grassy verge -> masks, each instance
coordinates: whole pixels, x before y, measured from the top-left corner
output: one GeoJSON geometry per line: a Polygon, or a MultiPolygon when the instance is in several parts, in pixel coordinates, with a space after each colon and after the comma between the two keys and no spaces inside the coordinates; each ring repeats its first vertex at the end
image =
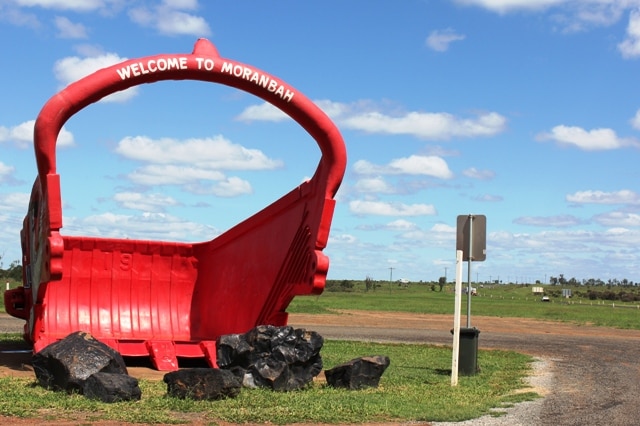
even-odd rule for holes
{"type": "MultiPolygon", "coordinates": [[[[422,345],[384,344],[328,340],[321,351],[326,369],[355,357],[369,355],[388,355],[392,362],[383,376],[379,388],[356,391],[334,389],[321,382],[315,382],[306,389],[294,392],[279,392],[243,389],[238,398],[211,402],[198,402],[174,399],[166,396],[166,385],[159,381],[144,380],[140,382],[143,395],[141,401],[106,404],[89,400],[81,396],[48,391],[35,384],[35,379],[0,378],[0,415],[37,418],[42,422],[51,419],[87,422],[102,420],[139,423],[183,423],[223,421],[237,423],[342,423],[433,421],[459,421],[476,418],[489,412],[493,408],[507,406],[515,402],[534,399],[538,395],[527,391],[523,379],[529,373],[531,358],[514,352],[502,351],[480,351],[478,357],[481,373],[470,377],[461,377],[458,387],[450,387],[451,348],[422,345]]],[[[16,336],[0,334],[0,340],[14,340],[16,336]]]]}
{"type": "MultiPolygon", "coordinates": [[[[575,298],[568,300],[553,297],[551,304],[540,302],[540,297],[532,295],[530,287],[504,285],[493,288],[479,289],[479,295],[472,297],[471,309],[472,315],[506,317],[519,317],[631,329],[640,329],[640,303],[596,302],[584,299],[575,298]]],[[[289,307],[288,312],[305,313],[329,313],[337,309],[377,310],[383,311],[454,315],[454,294],[450,287],[446,288],[441,292],[431,290],[429,285],[413,284],[408,287],[400,287],[396,285],[384,285],[373,291],[365,291],[357,286],[348,292],[335,292],[325,291],[321,296],[309,297],[296,297],[289,307]]],[[[463,295],[463,314],[466,313],[466,295],[463,295]]]]}

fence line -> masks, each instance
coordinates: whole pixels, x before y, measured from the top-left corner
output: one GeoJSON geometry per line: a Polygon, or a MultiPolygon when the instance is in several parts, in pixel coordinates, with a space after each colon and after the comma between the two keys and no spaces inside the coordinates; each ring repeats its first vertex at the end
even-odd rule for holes
{"type": "MultiPolygon", "coordinates": [[[[616,304],[615,302],[607,303],[604,301],[597,301],[587,300],[584,304],[582,298],[577,301],[573,300],[556,301],[550,298],[549,303],[560,303],[568,305],[574,305],[595,306],[617,308],[623,308],[640,310],[640,304],[626,304],[620,303],[616,304]]],[[[511,300],[523,300],[527,301],[531,298],[527,297],[518,297],[514,296],[508,297],[502,295],[495,297],[504,300],[504,299],[511,300]]],[[[493,294],[488,296],[481,294],[477,294],[478,297],[485,297],[494,298],[493,294]]],[[[530,299],[534,301],[540,299],[540,297],[534,297],[530,299]]]]}

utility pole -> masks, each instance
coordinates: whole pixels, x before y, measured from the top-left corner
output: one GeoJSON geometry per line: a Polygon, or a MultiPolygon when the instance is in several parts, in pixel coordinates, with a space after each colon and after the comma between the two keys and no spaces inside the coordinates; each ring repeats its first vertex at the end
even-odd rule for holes
{"type": "Polygon", "coordinates": [[[396,269],[392,267],[389,267],[390,272],[389,289],[391,292],[391,287],[392,279],[393,269],[396,269]]]}

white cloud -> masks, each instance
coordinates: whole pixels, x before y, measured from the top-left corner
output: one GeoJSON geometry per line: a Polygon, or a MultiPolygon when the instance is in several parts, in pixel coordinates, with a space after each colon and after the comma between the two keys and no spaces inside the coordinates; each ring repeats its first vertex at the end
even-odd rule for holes
{"type": "Polygon", "coordinates": [[[70,10],[80,12],[85,12],[103,8],[106,4],[114,2],[111,0],[13,0],[17,5],[25,7],[39,7],[47,9],[70,10]]]}
{"type": "Polygon", "coordinates": [[[522,225],[535,226],[550,227],[566,227],[578,225],[584,223],[580,219],[574,216],[570,215],[556,215],[558,216],[538,217],[527,216],[516,218],[514,221],[514,223],[522,225]]]}
{"type": "Polygon", "coordinates": [[[390,230],[399,231],[408,231],[418,229],[418,226],[414,223],[403,219],[399,219],[394,221],[393,221],[386,224],[385,228],[390,230]]]}
{"type": "Polygon", "coordinates": [[[186,164],[212,170],[263,170],[274,169],[282,166],[282,162],[268,158],[262,151],[255,149],[249,149],[229,141],[221,136],[199,139],[195,138],[182,141],[169,138],[164,138],[156,140],[142,136],[124,138],[118,144],[116,152],[124,157],[140,161],[158,164],[186,164]]]}
{"type": "Polygon", "coordinates": [[[587,191],[579,191],[573,194],[569,194],[565,197],[568,202],[580,204],[640,204],[640,194],[630,190],[621,190],[613,192],[595,191],[589,190],[587,191]]]}
{"type": "MultiPolygon", "coordinates": [[[[469,138],[493,136],[505,130],[507,121],[505,117],[495,112],[478,113],[470,118],[462,118],[448,113],[412,112],[390,115],[383,111],[385,107],[376,105],[369,101],[360,101],[349,104],[334,102],[327,100],[321,100],[314,102],[341,127],[376,134],[406,135],[427,140],[447,140],[453,138],[469,138]]],[[[265,103],[260,105],[248,106],[236,119],[246,121],[280,121],[288,117],[270,104],[265,103]]]]}
{"type": "Polygon", "coordinates": [[[171,185],[180,185],[185,191],[196,194],[207,195],[214,195],[224,197],[230,197],[252,193],[252,188],[249,182],[237,177],[228,177],[220,171],[206,169],[186,166],[168,165],[149,165],[138,169],[126,176],[134,183],[146,186],[171,185]],[[208,184],[204,182],[214,181],[214,184],[208,184]]]}
{"type": "Polygon", "coordinates": [[[9,178],[14,171],[15,171],[15,167],[4,164],[1,160],[0,162],[0,183],[1,183],[10,179],[9,178]]]}
{"type": "Polygon", "coordinates": [[[597,223],[603,226],[614,227],[640,227],[640,214],[623,212],[617,211],[611,212],[597,215],[592,218],[597,223]]]}
{"type": "MultiPolygon", "coordinates": [[[[9,212],[22,214],[26,214],[28,207],[30,199],[30,193],[0,193],[0,212],[9,212]]],[[[19,221],[22,222],[22,217],[19,221]]]]}
{"type": "Polygon", "coordinates": [[[638,146],[638,142],[634,139],[630,138],[619,138],[614,130],[607,128],[592,129],[588,131],[576,126],[557,125],[549,133],[541,133],[536,138],[541,141],[552,140],[560,144],[568,145],[572,145],[587,151],[606,150],[616,149],[628,146],[638,146]]]}
{"type": "Polygon", "coordinates": [[[631,126],[636,129],[639,130],[640,130],[640,109],[638,110],[637,110],[635,115],[634,116],[630,121],[631,126]]]}
{"type": "Polygon", "coordinates": [[[433,205],[421,204],[387,203],[389,202],[374,201],[354,200],[349,203],[350,211],[358,215],[370,215],[393,216],[414,216],[435,215],[436,211],[433,205]]]}
{"type": "Polygon", "coordinates": [[[204,18],[202,17],[171,9],[165,9],[159,11],[156,17],[156,27],[162,34],[177,35],[207,36],[211,34],[211,31],[208,24],[204,18]]]}
{"type": "MultiPolygon", "coordinates": [[[[30,120],[11,128],[7,128],[0,126],[0,143],[7,142],[12,142],[20,148],[24,149],[33,147],[34,141],[34,130],[35,120],[30,120]]],[[[73,134],[70,132],[63,126],[59,134],[57,141],[57,147],[67,147],[75,145],[73,134]]]]}
{"type": "Polygon", "coordinates": [[[467,177],[480,180],[492,180],[495,176],[495,172],[488,170],[479,170],[472,166],[471,168],[464,170],[463,173],[467,177]]]}
{"type": "Polygon", "coordinates": [[[359,160],[354,164],[353,168],[356,173],[363,175],[368,175],[372,174],[381,175],[385,174],[390,175],[404,174],[411,175],[424,175],[431,176],[443,179],[449,179],[453,177],[453,173],[449,169],[447,164],[442,158],[433,156],[427,156],[411,155],[410,157],[400,158],[392,160],[388,165],[379,166],[371,163],[365,160],[359,160]]]}
{"type": "Polygon", "coordinates": [[[127,176],[133,183],[147,186],[162,185],[182,185],[197,181],[208,180],[213,181],[217,181],[225,179],[225,175],[220,171],[194,167],[162,164],[163,165],[150,165],[139,168],[127,176]]]}
{"type": "Polygon", "coordinates": [[[180,1],[177,0],[165,1],[160,4],[151,8],[143,7],[136,8],[129,11],[129,16],[133,22],[146,27],[152,27],[162,34],[171,35],[190,35],[198,37],[210,36],[211,30],[208,24],[204,18],[184,11],[197,9],[197,2],[184,0],[180,1]]]}
{"type": "Polygon", "coordinates": [[[447,164],[442,158],[434,156],[429,156],[411,155],[410,157],[394,159],[388,164],[390,169],[402,174],[419,175],[426,175],[433,176],[445,179],[452,178],[453,174],[449,169],[447,164]]]}
{"type": "MultiPolygon", "coordinates": [[[[323,100],[315,100],[314,103],[325,112],[328,116],[332,118],[337,119],[343,116],[350,114],[350,111],[354,108],[354,104],[346,104],[325,99],[323,100]]],[[[363,103],[367,104],[370,103],[366,101],[363,103]]]]}
{"type": "Polygon", "coordinates": [[[162,3],[166,6],[171,8],[180,9],[194,10],[198,8],[198,0],[162,0],[162,3]]]}
{"type": "Polygon", "coordinates": [[[0,3],[0,21],[9,23],[14,26],[23,27],[34,29],[39,29],[42,25],[35,14],[31,13],[26,13],[18,8],[9,4],[4,4],[0,3]]]}
{"type": "Polygon", "coordinates": [[[105,53],[98,56],[81,58],[76,56],[63,58],[57,61],[54,66],[55,76],[62,85],[67,85],[80,79],[100,69],[125,61],[128,58],[122,58],[114,53],[105,53]]]}
{"type": "Polygon", "coordinates": [[[568,2],[568,0],[453,0],[464,5],[477,6],[499,13],[505,13],[520,10],[532,10],[530,11],[542,10],[552,6],[560,5],[568,2]]]}
{"type": "Polygon", "coordinates": [[[202,139],[190,139],[183,141],[167,138],[156,140],[140,136],[121,139],[115,151],[126,158],[149,163],[135,170],[127,176],[133,183],[146,186],[167,185],[180,185],[188,192],[198,194],[210,194],[222,197],[230,197],[252,193],[251,183],[236,176],[227,177],[221,170],[271,170],[282,166],[282,161],[270,159],[261,150],[249,149],[232,143],[221,136],[202,139]]]}
{"type": "Polygon", "coordinates": [[[71,22],[68,18],[60,16],[56,16],[54,21],[56,26],[58,30],[58,37],[68,39],[82,39],[87,38],[87,31],[84,25],[79,23],[75,23],[71,22]]]}
{"type": "Polygon", "coordinates": [[[474,200],[482,202],[498,202],[503,201],[503,197],[499,195],[487,194],[482,194],[484,195],[477,196],[473,198],[474,200]]]}
{"type": "Polygon", "coordinates": [[[493,112],[480,114],[473,118],[460,118],[448,113],[436,113],[410,112],[402,116],[391,116],[378,112],[368,112],[339,120],[347,128],[364,131],[368,133],[376,133],[396,135],[408,135],[427,140],[446,140],[458,137],[472,137],[491,136],[502,132],[506,126],[506,119],[498,113],[493,112]]]}
{"type": "Polygon", "coordinates": [[[635,10],[630,13],[628,26],[626,32],[626,36],[625,40],[618,44],[618,48],[624,58],[635,58],[640,56],[640,11],[635,10]]]}
{"type": "Polygon", "coordinates": [[[443,30],[435,30],[430,33],[426,40],[427,46],[436,51],[441,52],[447,51],[451,43],[456,41],[460,41],[465,39],[465,35],[457,33],[451,28],[443,30]]]}
{"type": "Polygon", "coordinates": [[[426,245],[430,247],[455,247],[455,241],[457,230],[455,228],[445,224],[439,223],[432,226],[432,228],[428,230],[423,230],[416,228],[407,230],[400,235],[401,239],[412,241],[412,244],[419,244],[426,245]]]}
{"type": "MultiPolygon", "coordinates": [[[[27,213],[30,197],[30,193],[0,193],[0,263],[4,262],[8,263],[21,258],[20,245],[20,230],[22,227],[24,217],[27,213]]],[[[2,176],[0,176],[0,182],[2,182],[2,176]]]]}
{"type": "Polygon", "coordinates": [[[457,229],[454,227],[446,224],[440,223],[439,224],[435,224],[431,229],[431,231],[439,233],[453,234],[457,233],[457,229]]]}
{"type": "MultiPolygon", "coordinates": [[[[61,88],[65,86],[87,76],[100,69],[125,61],[128,58],[122,58],[113,53],[104,53],[82,58],[75,56],[71,57],[67,57],[57,61],[54,65],[54,72],[56,79],[60,82],[61,88]]],[[[102,102],[124,102],[138,94],[138,88],[135,86],[126,90],[114,93],[102,99],[102,102]]]]}
{"type": "Polygon", "coordinates": [[[114,195],[114,201],[120,206],[124,208],[149,212],[161,212],[165,210],[165,207],[177,205],[179,203],[173,198],[159,193],[152,194],[129,192],[121,192],[114,195]]]}
{"type": "Polygon", "coordinates": [[[231,177],[225,178],[218,181],[214,184],[209,186],[198,183],[192,183],[185,185],[185,189],[191,193],[203,195],[214,195],[220,197],[235,197],[235,196],[251,194],[253,191],[251,184],[247,181],[237,177],[231,177]]]}
{"type": "Polygon", "coordinates": [[[361,193],[382,193],[391,194],[396,192],[395,188],[384,180],[382,177],[378,176],[379,177],[367,178],[359,179],[354,186],[355,190],[361,193]]]}
{"type": "Polygon", "coordinates": [[[289,119],[289,116],[268,102],[260,105],[253,105],[248,107],[239,114],[236,118],[237,120],[246,122],[255,121],[260,121],[277,122],[289,119]]]}
{"type": "Polygon", "coordinates": [[[531,13],[546,12],[554,27],[559,26],[562,32],[571,32],[582,31],[592,27],[608,26],[618,22],[626,11],[640,7],[640,1],[635,0],[505,0],[453,0],[463,5],[480,7],[502,15],[510,13],[527,12],[531,13]]]}
{"type": "Polygon", "coordinates": [[[329,237],[329,243],[328,241],[329,246],[333,246],[335,244],[345,245],[348,244],[353,244],[357,242],[357,238],[353,235],[349,234],[337,234],[331,233],[329,237]]]}
{"type": "Polygon", "coordinates": [[[64,229],[66,235],[96,236],[123,239],[137,239],[167,241],[206,241],[220,234],[215,228],[181,219],[164,213],[144,213],[137,215],[116,214],[108,212],[83,218],[63,217],[65,225],[64,229]]]}

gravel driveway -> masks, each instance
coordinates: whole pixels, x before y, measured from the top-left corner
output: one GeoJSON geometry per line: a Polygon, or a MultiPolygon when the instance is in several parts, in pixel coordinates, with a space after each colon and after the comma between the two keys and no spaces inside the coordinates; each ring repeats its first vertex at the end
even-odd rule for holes
{"type": "MultiPolygon", "coordinates": [[[[505,349],[533,355],[538,359],[531,383],[544,398],[536,401],[519,404],[507,410],[508,415],[497,418],[489,416],[453,425],[495,425],[524,426],[547,425],[559,426],[570,425],[640,425],[640,331],[581,326],[551,322],[512,318],[474,317],[472,325],[480,330],[479,349],[505,349]]],[[[337,315],[313,315],[291,314],[289,322],[292,326],[317,331],[326,338],[360,340],[412,342],[451,345],[452,316],[358,311],[344,311],[337,315]]],[[[0,332],[21,332],[24,322],[0,313],[0,332]]],[[[0,375],[10,368],[15,375],[20,359],[10,358],[21,356],[0,353],[0,375]]],[[[154,371],[138,371],[140,376],[163,376],[154,371]]],[[[478,362],[481,368],[482,359],[480,354],[478,362]]],[[[437,423],[438,426],[450,425],[448,423],[437,423]]]]}

